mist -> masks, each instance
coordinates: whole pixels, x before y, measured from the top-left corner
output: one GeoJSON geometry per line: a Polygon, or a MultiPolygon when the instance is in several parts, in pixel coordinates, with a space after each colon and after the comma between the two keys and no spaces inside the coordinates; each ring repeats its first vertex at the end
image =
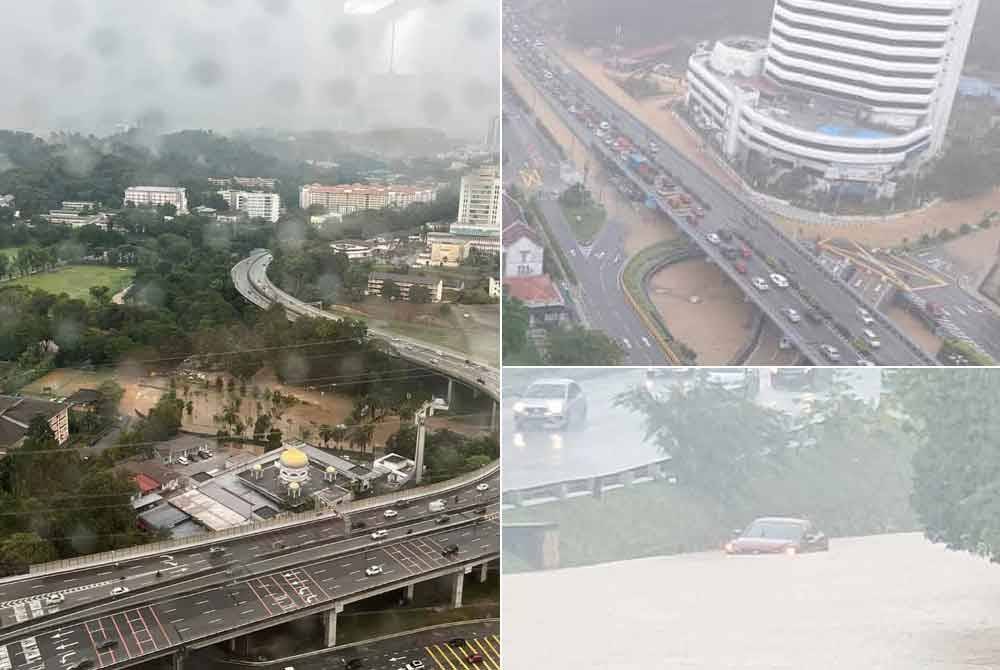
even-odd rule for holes
{"type": "Polygon", "coordinates": [[[224,131],[264,127],[294,130],[362,130],[391,127],[431,127],[458,138],[480,139],[500,107],[499,4],[496,0],[174,0],[15,0],[4,4],[5,37],[0,43],[0,127],[45,134],[57,130],[104,134],[138,122],[162,132],[196,127],[224,131]],[[395,20],[395,51],[390,48],[395,20]]]}

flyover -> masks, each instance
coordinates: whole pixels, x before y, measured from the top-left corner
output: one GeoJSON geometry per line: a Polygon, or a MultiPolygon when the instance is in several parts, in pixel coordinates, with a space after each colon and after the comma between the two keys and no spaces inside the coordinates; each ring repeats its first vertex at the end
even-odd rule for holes
{"type": "Polygon", "coordinates": [[[574,134],[629,178],[658,209],[695,242],[716,265],[775,323],[807,359],[816,364],[828,363],[820,347],[832,346],[844,353],[845,364],[867,358],[881,365],[934,365],[934,360],[881,313],[869,306],[849,285],[823,268],[814,254],[783,234],[756,206],[729,190],[671,146],[660,135],[619,106],[582,74],[543,47],[528,46],[534,40],[520,40],[516,45],[508,41],[505,56],[519,60],[521,69],[574,134]],[[639,175],[567,109],[574,96],[617,127],[635,146],[646,148],[654,138],[661,148],[649,160],[672,176],[675,182],[698,200],[706,211],[704,221],[696,226],[674,211],[639,175]],[[747,271],[741,274],[724,256],[719,246],[706,240],[706,233],[725,228],[742,237],[755,253],[746,261],[747,271]],[[869,308],[878,322],[881,347],[873,354],[861,351],[852,343],[864,326],[857,315],[859,307],[869,308]],[[760,291],[752,286],[750,277],[766,277],[774,271],[790,276],[796,287],[760,291]],[[806,319],[794,324],[784,314],[789,307],[804,315],[816,304],[824,315],[817,324],[806,319]]]}

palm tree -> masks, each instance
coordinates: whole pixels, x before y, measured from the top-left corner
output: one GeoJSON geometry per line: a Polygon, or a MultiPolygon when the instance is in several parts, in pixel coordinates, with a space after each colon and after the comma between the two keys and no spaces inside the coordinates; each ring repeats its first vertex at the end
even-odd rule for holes
{"type": "Polygon", "coordinates": [[[331,433],[331,437],[338,449],[347,438],[349,433],[347,428],[344,424],[339,424],[333,428],[331,433]]]}
{"type": "Polygon", "coordinates": [[[327,448],[330,440],[333,438],[333,427],[328,424],[322,424],[319,429],[318,433],[320,438],[322,439],[324,448],[327,448]]]}
{"type": "Polygon", "coordinates": [[[360,447],[360,451],[364,453],[365,449],[372,441],[374,433],[375,427],[373,422],[367,421],[354,427],[351,432],[351,445],[360,447]]]}

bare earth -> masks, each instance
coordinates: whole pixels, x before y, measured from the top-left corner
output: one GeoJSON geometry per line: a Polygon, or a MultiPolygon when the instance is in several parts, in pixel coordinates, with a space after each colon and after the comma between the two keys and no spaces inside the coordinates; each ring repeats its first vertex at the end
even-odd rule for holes
{"type": "Polygon", "coordinates": [[[650,298],[674,335],[697,352],[699,365],[723,365],[729,363],[746,341],[750,333],[752,311],[739,288],[730,282],[715,266],[699,258],[670,265],[649,278],[650,298]],[[691,303],[692,296],[698,296],[699,302],[691,303]]]}

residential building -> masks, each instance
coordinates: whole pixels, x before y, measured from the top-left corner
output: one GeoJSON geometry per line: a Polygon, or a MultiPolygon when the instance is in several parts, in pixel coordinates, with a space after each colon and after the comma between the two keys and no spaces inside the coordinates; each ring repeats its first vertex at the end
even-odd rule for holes
{"type": "Polygon", "coordinates": [[[166,204],[171,204],[175,206],[178,214],[188,214],[188,209],[186,189],[181,187],[137,186],[133,186],[126,189],[123,200],[126,204],[130,203],[138,207],[146,206],[155,207],[166,204]]]}
{"type": "Polygon", "coordinates": [[[32,419],[40,415],[46,419],[58,444],[64,444],[68,439],[69,434],[68,417],[68,404],[30,397],[18,396],[0,395],[0,449],[8,449],[18,446],[24,438],[32,419]]]}
{"type": "Polygon", "coordinates": [[[439,234],[438,239],[429,239],[431,252],[428,260],[428,264],[438,266],[454,267],[459,265],[463,259],[467,257],[467,247],[465,243],[456,236],[439,234]]]}
{"type": "Polygon", "coordinates": [[[933,157],[942,147],[980,0],[775,0],[769,39],[731,38],[701,48],[689,59],[687,104],[696,122],[730,159],[742,159],[753,151],[780,165],[800,166],[825,179],[876,183],[897,172],[907,171],[933,157]]]}
{"type": "Polygon", "coordinates": [[[92,201],[62,201],[61,206],[61,210],[68,211],[80,212],[88,209],[93,211],[97,211],[97,204],[92,201]]]}
{"type": "Polygon", "coordinates": [[[395,185],[387,186],[356,184],[328,186],[312,184],[300,188],[300,207],[305,209],[313,205],[318,205],[338,214],[347,214],[358,211],[391,207],[403,208],[411,204],[432,202],[436,198],[437,188],[416,187],[395,185]]]}
{"type": "Polygon", "coordinates": [[[215,215],[215,221],[218,223],[239,224],[248,221],[248,216],[246,212],[238,210],[232,211],[217,212],[215,215]]]}
{"type": "Polygon", "coordinates": [[[341,253],[347,256],[349,260],[361,260],[370,258],[375,254],[376,250],[375,246],[367,241],[351,240],[343,240],[329,244],[334,253],[341,253]]]}
{"type": "Polygon", "coordinates": [[[538,234],[522,221],[517,221],[503,229],[503,274],[504,278],[517,277],[539,276],[544,273],[544,247],[538,234]]]}
{"type": "Polygon", "coordinates": [[[53,210],[42,217],[52,224],[63,225],[67,225],[73,228],[78,228],[90,225],[94,225],[106,228],[109,217],[103,213],[99,213],[91,215],[81,215],[81,210],[70,210],[62,209],[60,210],[53,210]]]}
{"type": "Polygon", "coordinates": [[[443,280],[430,277],[424,277],[416,275],[378,272],[373,272],[369,276],[366,295],[381,295],[383,286],[386,281],[393,281],[400,289],[400,299],[408,301],[411,287],[419,285],[427,287],[430,291],[430,302],[436,303],[442,301],[443,289],[443,280]]]}
{"type": "Polygon", "coordinates": [[[236,177],[216,178],[208,178],[209,183],[223,189],[233,186],[238,186],[247,189],[262,190],[266,189],[272,191],[276,188],[278,180],[274,178],[252,177],[236,177]]]}
{"type": "Polygon", "coordinates": [[[102,397],[101,393],[97,389],[81,388],[65,399],[69,408],[78,411],[92,412],[98,410],[102,397]]]}
{"type": "Polygon", "coordinates": [[[310,223],[315,226],[320,226],[329,223],[340,223],[343,219],[343,214],[335,212],[328,212],[328,213],[310,216],[310,223]]]}
{"type": "Polygon", "coordinates": [[[494,163],[480,168],[473,173],[462,176],[457,224],[479,228],[495,230],[499,228],[500,214],[501,182],[499,166],[494,163]]]}
{"type": "Polygon", "coordinates": [[[526,306],[529,316],[529,327],[550,327],[560,324],[568,319],[568,314],[565,302],[560,292],[547,274],[538,276],[504,277],[504,296],[518,300],[526,306]]]}
{"type": "Polygon", "coordinates": [[[489,288],[488,293],[490,297],[501,298],[501,288],[502,284],[500,280],[492,277],[490,277],[489,282],[489,288]]]}
{"type": "Polygon", "coordinates": [[[207,206],[202,205],[202,206],[195,207],[192,211],[196,215],[208,217],[214,217],[217,213],[217,209],[207,206]]]}
{"type": "Polygon", "coordinates": [[[281,204],[279,194],[271,192],[257,191],[222,190],[217,193],[227,201],[231,210],[244,211],[250,219],[259,218],[275,223],[279,220],[281,204]]]}

